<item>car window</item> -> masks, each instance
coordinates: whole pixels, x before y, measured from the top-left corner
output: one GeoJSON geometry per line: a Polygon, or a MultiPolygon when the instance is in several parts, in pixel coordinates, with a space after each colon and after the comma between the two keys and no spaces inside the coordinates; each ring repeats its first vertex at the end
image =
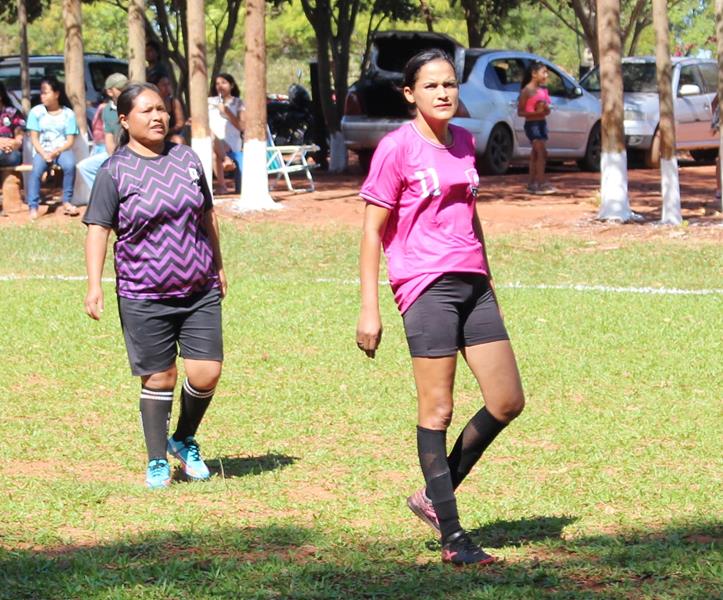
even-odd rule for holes
{"type": "Polygon", "coordinates": [[[91,78],[93,88],[100,93],[104,91],[103,87],[106,79],[110,75],[117,72],[127,75],[128,68],[127,65],[121,63],[104,61],[102,62],[90,62],[89,67],[91,78]]]}
{"type": "Polygon", "coordinates": [[[699,66],[700,73],[705,84],[705,88],[704,92],[709,93],[716,93],[718,84],[718,68],[716,64],[712,63],[701,63],[699,66]]]}
{"type": "Polygon", "coordinates": [[[489,88],[503,91],[514,92],[519,92],[525,69],[523,62],[518,59],[498,59],[490,61],[485,72],[484,81],[485,85],[489,88]]]}
{"type": "MultiPolygon", "coordinates": [[[[63,82],[65,73],[63,62],[57,62],[59,63],[31,64],[29,68],[30,86],[31,90],[37,90],[40,85],[40,81],[47,76],[53,76],[63,82]]],[[[13,66],[0,66],[0,78],[5,84],[8,89],[17,90],[21,89],[20,74],[20,68],[18,64],[13,66]]]]}
{"type": "Polygon", "coordinates": [[[598,68],[595,68],[589,72],[580,83],[581,87],[590,92],[600,92],[600,85],[599,72],[598,68]]]}
{"type": "Polygon", "coordinates": [[[698,69],[696,65],[686,65],[681,67],[678,85],[678,94],[683,85],[697,85],[701,90],[701,94],[704,90],[704,85],[698,69]]]}
{"type": "Polygon", "coordinates": [[[548,73],[547,88],[551,96],[564,97],[568,95],[567,87],[563,78],[556,72],[548,67],[548,73]]]}
{"type": "Polygon", "coordinates": [[[657,88],[656,65],[652,62],[647,62],[643,63],[623,63],[622,68],[623,86],[624,92],[633,93],[657,93],[657,88]]]}

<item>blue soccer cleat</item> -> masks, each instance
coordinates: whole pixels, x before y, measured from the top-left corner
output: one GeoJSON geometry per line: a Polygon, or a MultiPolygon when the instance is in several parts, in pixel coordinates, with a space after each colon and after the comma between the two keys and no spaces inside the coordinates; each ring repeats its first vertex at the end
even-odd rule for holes
{"type": "Polygon", "coordinates": [[[149,461],[146,473],[146,484],[149,489],[157,489],[170,486],[171,480],[170,466],[167,460],[163,459],[154,459],[149,461]]]}
{"type": "Polygon", "coordinates": [[[177,441],[171,436],[168,441],[168,452],[181,461],[183,470],[187,478],[194,480],[206,480],[210,478],[210,472],[202,458],[200,453],[200,449],[194,437],[190,436],[181,442],[177,441]]]}

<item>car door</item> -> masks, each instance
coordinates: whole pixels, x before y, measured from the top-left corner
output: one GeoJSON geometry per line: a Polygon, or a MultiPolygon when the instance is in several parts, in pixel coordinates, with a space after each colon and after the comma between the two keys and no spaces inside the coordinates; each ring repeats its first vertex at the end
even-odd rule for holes
{"type": "Polygon", "coordinates": [[[675,90],[676,145],[681,148],[696,147],[704,138],[709,137],[710,109],[710,101],[705,91],[705,85],[697,66],[693,64],[685,64],[680,66],[678,74],[678,79],[675,90]],[[698,93],[687,95],[681,95],[684,86],[698,86],[698,93]]]}
{"type": "Polygon", "coordinates": [[[514,57],[501,57],[490,60],[485,70],[484,83],[487,88],[500,95],[513,129],[516,144],[523,155],[529,154],[531,146],[524,132],[524,118],[517,116],[517,107],[521,84],[524,76],[526,66],[524,61],[520,58],[514,57]]]}
{"type": "Polygon", "coordinates": [[[547,144],[547,148],[550,155],[568,156],[586,144],[589,127],[589,108],[584,105],[579,96],[574,96],[574,85],[570,82],[552,66],[547,65],[548,73],[547,87],[552,101],[551,111],[547,118],[549,139],[547,144]]]}

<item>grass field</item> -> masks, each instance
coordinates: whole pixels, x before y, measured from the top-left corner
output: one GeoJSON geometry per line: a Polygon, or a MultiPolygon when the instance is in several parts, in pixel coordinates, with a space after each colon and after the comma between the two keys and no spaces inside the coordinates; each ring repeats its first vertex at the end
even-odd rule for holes
{"type": "MultiPolygon", "coordinates": [[[[218,475],[205,484],[174,483],[170,489],[151,493],[142,488],[145,457],[138,419],[138,382],[129,375],[111,284],[107,284],[107,310],[100,324],[82,314],[83,281],[41,278],[83,275],[81,225],[55,230],[30,227],[1,230],[0,243],[0,435],[3,461],[0,470],[0,599],[384,598],[388,599],[671,598],[720,599],[723,580],[721,553],[721,369],[723,318],[721,247],[671,241],[625,242],[605,250],[586,240],[515,235],[491,239],[489,251],[527,392],[527,410],[490,449],[458,493],[462,521],[481,545],[506,560],[492,568],[457,570],[439,564],[439,545],[403,502],[421,483],[415,448],[415,395],[402,327],[388,288],[381,291],[385,338],[375,361],[366,360],[353,344],[357,309],[356,230],[257,223],[236,227],[225,222],[222,241],[231,285],[224,307],[226,358],[224,377],[198,436],[208,463],[218,475]],[[659,295],[531,288],[538,284],[575,284],[720,290],[709,295],[659,295]]],[[[481,404],[473,377],[461,367],[456,393],[452,438],[481,404]]]]}

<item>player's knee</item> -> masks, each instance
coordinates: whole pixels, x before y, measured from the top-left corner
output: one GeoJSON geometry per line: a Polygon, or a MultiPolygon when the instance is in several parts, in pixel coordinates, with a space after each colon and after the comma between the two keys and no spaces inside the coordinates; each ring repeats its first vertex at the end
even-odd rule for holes
{"type": "Polygon", "coordinates": [[[217,385],[221,375],[222,369],[222,363],[218,362],[214,362],[203,367],[205,368],[196,370],[193,374],[189,374],[188,379],[191,386],[199,390],[207,390],[214,389],[217,385]]]}
{"type": "Polygon", "coordinates": [[[148,388],[155,389],[171,389],[175,387],[177,376],[177,370],[175,365],[173,365],[164,371],[151,374],[142,378],[143,385],[148,388]]]}
{"type": "Polygon", "coordinates": [[[420,426],[430,429],[439,430],[447,430],[452,420],[453,411],[452,402],[448,397],[443,398],[438,398],[434,401],[428,401],[425,403],[427,407],[425,411],[420,411],[420,426]]]}
{"type": "Polygon", "coordinates": [[[500,408],[501,415],[500,415],[503,421],[508,423],[518,417],[524,409],[525,405],[525,399],[522,390],[510,395],[500,408]]]}

